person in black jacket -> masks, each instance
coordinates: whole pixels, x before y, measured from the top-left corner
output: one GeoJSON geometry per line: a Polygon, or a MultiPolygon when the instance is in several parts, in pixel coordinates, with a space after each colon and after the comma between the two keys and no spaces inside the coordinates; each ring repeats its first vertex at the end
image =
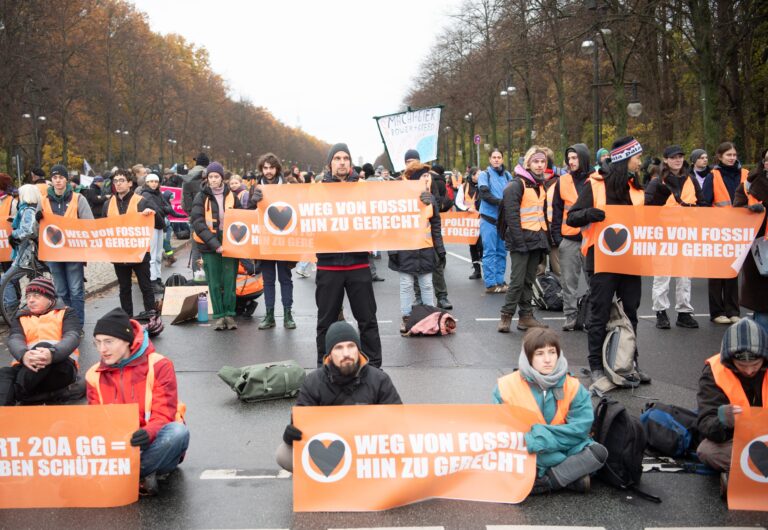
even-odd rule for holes
{"type": "Polygon", "coordinates": [[[147,202],[150,208],[156,212],[153,235],[150,241],[150,276],[154,291],[160,293],[164,292],[162,277],[162,264],[164,252],[164,248],[163,244],[168,215],[173,213],[169,205],[163,198],[160,188],[160,179],[158,175],[154,173],[149,173],[145,179],[145,184],[142,189],[141,195],[147,202]]]}
{"type": "MultiPolygon", "coordinates": [[[[421,300],[428,305],[433,305],[433,274],[436,269],[439,260],[445,261],[445,249],[443,243],[440,215],[437,201],[432,192],[423,191],[420,198],[424,204],[433,205],[433,214],[430,218],[431,234],[433,245],[422,249],[389,251],[389,268],[394,271],[399,272],[400,280],[401,323],[400,332],[404,334],[415,298],[414,283],[418,282],[421,300]]],[[[413,160],[407,167],[403,175],[404,180],[421,180],[426,182],[430,175],[430,169],[428,165],[413,160]]]]}
{"type": "MultiPolygon", "coordinates": [[[[325,335],[325,351],[322,366],[308,375],[300,388],[295,406],[317,406],[402,404],[401,398],[388,375],[381,370],[371,365],[361,347],[360,336],[350,324],[344,321],[339,321],[332,324],[325,335]]],[[[286,470],[292,471],[292,446],[294,442],[302,439],[302,432],[291,423],[286,428],[283,435],[283,441],[276,453],[277,463],[286,470]]]]}
{"type": "Polygon", "coordinates": [[[95,176],[88,190],[83,190],[82,192],[86,197],[91,208],[94,218],[101,218],[104,203],[110,199],[111,195],[104,185],[105,181],[104,176],[95,176]]]}

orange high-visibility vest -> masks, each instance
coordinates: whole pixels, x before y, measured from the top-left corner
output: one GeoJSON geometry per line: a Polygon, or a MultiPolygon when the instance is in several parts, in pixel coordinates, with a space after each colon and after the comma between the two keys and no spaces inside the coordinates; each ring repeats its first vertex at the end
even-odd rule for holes
{"type": "MultiPolygon", "coordinates": [[[[553,205],[555,188],[558,182],[553,182],[549,187],[546,194],[547,198],[547,221],[551,224],[553,216],[553,205]]],[[[557,178],[556,176],[552,178],[557,178]]]]}
{"type": "Polygon", "coordinates": [[[6,220],[11,217],[11,212],[14,201],[13,197],[10,195],[5,195],[0,203],[0,219],[6,220]]]}
{"type": "MultiPolygon", "coordinates": [[[[595,178],[593,173],[589,179],[593,195],[593,207],[601,209],[604,209],[606,205],[606,193],[604,180],[595,178]]],[[[594,245],[597,239],[598,234],[593,222],[581,228],[583,240],[581,248],[582,254],[586,256],[590,247],[594,245]]],[[[643,190],[630,185],[629,187],[631,203],[635,206],[643,206],[645,198],[643,190]]]]}
{"type": "MultiPolygon", "coordinates": [[[[732,370],[722,364],[719,352],[705,361],[710,365],[716,384],[725,394],[731,404],[740,406],[744,409],[752,406],[749,402],[742,386],[738,378],[732,370]]],[[[763,377],[762,392],[762,408],[768,408],[768,370],[763,377]]]]}
{"type": "Polygon", "coordinates": [[[47,195],[49,186],[47,182],[43,181],[44,182],[39,182],[34,185],[38,188],[39,192],[40,190],[41,198],[45,198],[47,195]]]}
{"type": "MultiPolygon", "coordinates": [[[[722,175],[719,169],[712,169],[713,178],[714,200],[713,206],[719,207],[732,206],[732,201],[723,180],[722,175]]],[[[743,168],[742,167],[740,182],[743,185],[746,181],[748,174],[748,170],[743,168]]]]}
{"type": "Polygon", "coordinates": [[[568,173],[561,176],[559,182],[559,189],[560,197],[563,201],[564,205],[563,212],[563,219],[561,229],[561,234],[564,236],[574,236],[580,233],[579,228],[568,226],[566,222],[569,212],[579,197],[571,174],[568,173]]]}
{"type": "MultiPolygon", "coordinates": [[[[73,191],[71,199],[63,216],[71,218],[78,218],[78,206],[80,194],[73,191]]],[[[54,215],[52,207],[50,202],[50,198],[47,194],[43,197],[42,204],[42,210],[44,214],[49,214],[54,215]]]]}
{"type": "MultiPolygon", "coordinates": [[[[686,203],[695,205],[697,202],[694,183],[693,185],[692,176],[686,176],[685,179],[680,197],[681,201],[686,203]]],[[[680,205],[671,193],[666,202],[665,206],[680,206],[680,205]]]]}
{"type": "MultiPolygon", "coordinates": [[[[205,214],[205,221],[210,231],[215,234],[219,223],[218,220],[214,220],[211,204],[211,198],[206,195],[204,208],[205,214]]],[[[224,199],[224,209],[226,210],[234,208],[234,202],[235,198],[233,193],[229,192],[224,199]]],[[[195,232],[193,232],[193,238],[198,243],[203,244],[203,242],[195,232]]]]}
{"type": "MultiPolygon", "coordinates": [[[[541,424],[547,423],[535,399],[529,384],[522,376],[518,370],[503,377],[498,380],[498,386],[501,397],[505,404],[517,406],[529,410],[535,414],[541,424]]],[[[580,384],[578,380],[567,374],[564,385],[564,398],[557,402],[556,413],[549,425],[560,425],[565,424],[570,407],[578,392],[580,384]]]]}
{"type": "MultiPolygon", "coordinates": [[[[109,206],[108,208],[107,217],[111,217],[120,215],[119,210],[117,204],[117,197],[115,194],[110,200],[109,206]]],[[[128,207],[126,209],[126,213],[132,210],[139,211],[139,203],[142,199],[134,193],[130,199],[128,207]]]]}
{"type": "MultiPolygon", "coordinates": [[[[151,417],[153,398],[153,390],[155,379],[155,364],[165,357],[157,352],[153,352],[148,355],[148,370],[146,380],[144,415],[145,422],[149,421],[151,417]]],[[[85,378],[87,382],[96,390],[98,398],[99,404],[103,404],[103,398],[100,386],[100,371],[98,371],[100,364],[96,362],[87,372],[85,378]]],[[[175,421],[183,424],[186,411],[186,405],[179,399],[177,399],[177,410],[175,416],[175,421]]]]}
{"type": "MultiPolygon", "coordinates": [[[[42,315],[25,315],[20,317],[19,320],[25,335],[27,347],[30,348],[41,342],[46,342],[54,346],[61,341],[63,333],[63,324],[65,313],[65,309],[54,309],[42,315]]],[[[69,356],[79,369],[79,350],[75,349],[69,356]]]]}
{"type": "Polygon", "coordinates": [[[520,206],[520,212],[521,226],[523,229],[532,231],[547,230],[546,220],[544,210],[545,202],[547,199],[547,194],[544,190],[542,184],[537,188],[540,193],[537,196],[537,190],[527,187],[521,180],[524,190],[520,206]]]}

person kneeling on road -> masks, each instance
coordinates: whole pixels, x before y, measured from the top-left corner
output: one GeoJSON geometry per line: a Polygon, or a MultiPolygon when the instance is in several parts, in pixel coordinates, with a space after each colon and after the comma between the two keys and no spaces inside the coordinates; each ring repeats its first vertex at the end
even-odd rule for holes
{"type": "Polygon", "coordinates": [[[722,340],[721,351],[707,360],[699,381],[697,397],[698,412],[697,427],[702,439],[697,449],[698,458],[707,465],[721,472],[721,494],[725,496],[730,467],[734,432],[735,417],[748,407],[768,407],[768,335],[754,320],[744,318],[729,327],[722,340]]]}
{"type": "Polygon", "coordinates": [[[189,441],[189,431],[184,422],[185,405],[178,400],[176,375],[172,361],[156,352],[147,332],[137,321],[133,320],[121,308],[116,308],[99,319],[94,328],[94,344],[101,357],[100,362],[92,366],[86,374],[88,405],[137,403],[139,407],[139,429],[132,434],[130,445],[141,448],[140,467],[140,494],[155,495],[159,492],[158,479],[172,472],[183,460],[189,441]]]}
{"type": "Polygon", "coordinates": [[[7,346],[15,360],[12,366],[0,369],[0,406],[15,405],[18,400],[23,404],[70,401],[81,398],[85,393],[85,384],[77,378],[80,336],[80,320],[74,309],[57,302],[54,284],[50,279],[42,277],[31,280],[25,290],[26,308],[19,311],[11,322],[7,346]]]}
{"type": "Polygon", "coordinates": [[[500,378],[493,394],[494,403],[524,408],[532,412],[538,420],[524,436],[528,452],[536,454],[537,475],[531,494],[547,493],[565,487],[585,494],[590,488],[590,475],[603,467],[608,455],[607,449],[588,436],[595,418],[589,394],[577,379],[568,374],[568,364],[560,347],[559,337],[554,331],[544,328],[533,328],[526,333],[519,359],[519,370],[500,378]]]}
{"type": "MultiPolygon", "coordinates": [[[[377,404],[402,404],[401,398],[388,375],[368,362],[366,355],[360,351],[361,341],[358,332],[346,321],[337,321],[330,326],[325,337],[326,351],[322,367],[315,370],[306,377],[299,391],[296,406],[372,405],[377,404]]],[[[278,464],[288,471],[293,471],[293,442],[302,439],[302,432],[291,423],[286,428],[283,435],[283,441],[278,448],[275,456],[278,464]]]]}

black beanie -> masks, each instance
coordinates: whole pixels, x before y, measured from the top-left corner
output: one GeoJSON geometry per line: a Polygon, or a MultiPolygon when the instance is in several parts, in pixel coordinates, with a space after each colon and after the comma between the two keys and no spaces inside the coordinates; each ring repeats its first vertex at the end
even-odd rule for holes
{"type": "Polygon", "coordinates": [[[112,336],[130,343],[134,340],[134,334],[129,315],[122,308],[115,308],[106,314],[96,322],[93,333],[94,336],[100,334],[112,336]]]}
{"type": "Polygon", "coordinates": [[[346,321],[336,321],[328,329],[325,339],[325,345],[326,355],[330,354],[335,345],[342,342],[350,341],[355,343],[360,351],[361,349],[361,344],[359,335],[357,330],[346,321]]]}
{"type": "Polygon", "coordinates": [[[195,160],[196,164],[200,166],[207,167],[210,163],[209,157],[204,152],[200,152],[194,160],[195,160]]]}
{"type": "Polygon", "coordinates": [[[342,151],[349,155],[351,160],[351,155],[348,147],[346,143],[337,143],[330,148],[327,159],[327,164],[329,167],[333,158],[336,153],[342,151]]]}
{"type": "Polygon", "coordinates": [[[410,149],[408,150],[407,150],[404,156],[404,160],[406,163],[410,160],[419,160],[420,162],[420,155],[418,151],[414,149],[410,149]]]}
{"type": "Polygon", "coordinates": [[[68,178],[69,174],[67,168],[67,167],[62,164],[56,164],[51,168],[50,173],[50,177],[52,177],[56,175],[60,175],[65,177],[68,178]]]}
{"type": "Polygon", "coordinates": [[[367,177],[373,176],[375,173],[375,171],[372,164],[370,163],[365,163],[362,167],[362,171],[365,175],[367,177]]]}

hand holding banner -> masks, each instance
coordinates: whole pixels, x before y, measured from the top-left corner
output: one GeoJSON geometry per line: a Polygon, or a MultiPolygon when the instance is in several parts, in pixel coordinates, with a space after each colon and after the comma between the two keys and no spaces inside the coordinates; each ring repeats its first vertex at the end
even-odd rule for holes
{"type": "Polygon", "coordinates": [[[80,219],[48,214],[41,220],[39,231],[39,257],[42,261],[65,262],[91,262],[136,263],[141,262],[148,251],[154,226],[154,215],[145,216],[140,213],[134,212],[122,215],[97,219],[80,219]]]}
{"type": "Polygon", "coordinates": [[[768,511],[768,409],[752,407],[735,416],[736,418],[730,471],[728,483],[728,508],[732,510],[751,510],[768,511]]]}
{"type": "Polygon", "coordinates": [[[527,452],[523,435],[531,429],[526,414],[508,406],[496,405],[370,405],[366,406],[293,407],[293,422],[303,433],[302,440],[293,444],[294,468],[294,511],[370,511],[387,509],[432,498],[443,498],[492,502],[517,503],[526,498],[532,487],[536,472],[536,456],[527,452]]]}

